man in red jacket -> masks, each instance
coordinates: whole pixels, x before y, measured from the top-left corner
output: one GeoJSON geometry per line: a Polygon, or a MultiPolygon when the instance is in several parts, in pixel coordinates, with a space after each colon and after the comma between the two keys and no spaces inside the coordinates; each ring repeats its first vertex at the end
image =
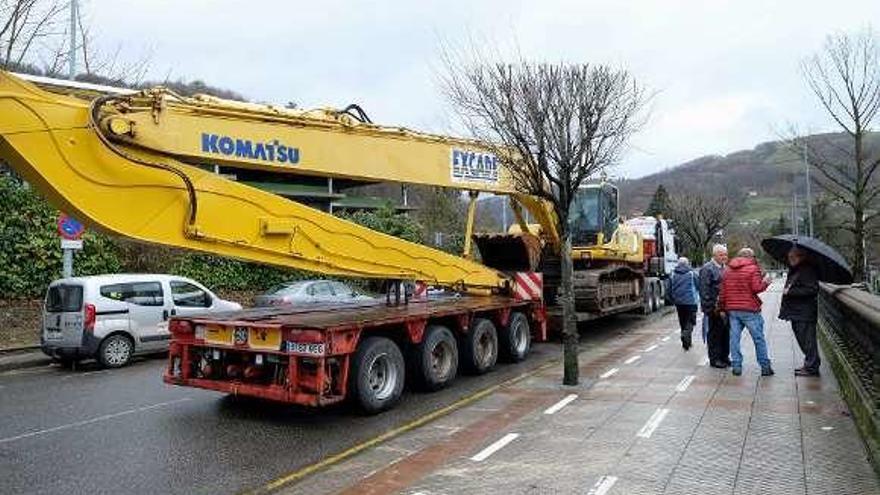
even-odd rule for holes
{"type": "Polygon", "coordinates": [[[757,360],[761,367],[761,376],[770,376],[774,374],[769,357],[763,329],[764,321],[761,312],[762,302],[758,295],[770,285],[770,276],[764,276],[752,250],[744,247],[729,264],[722,278],[719,300],[719,306],[729,315],[730,325],[730,346],[732,373],[737,376],[742,374],[742,356],[740,344],[743,327],[748,329],[755,346],[757,360]]]}

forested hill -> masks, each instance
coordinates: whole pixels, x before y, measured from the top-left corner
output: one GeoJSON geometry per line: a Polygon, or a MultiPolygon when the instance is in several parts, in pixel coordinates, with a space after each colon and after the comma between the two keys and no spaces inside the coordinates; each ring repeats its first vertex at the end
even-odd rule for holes
{"type": "MultiPolygon", "coordinates": [[[[791,151],[785,142],[775,141],[760,144],[753,149],[738,151],[724,156],[716,155],[704,156],[644,177],[619,182],[621,197],[622,212],[627,215],[639,214],[645,210],[658,186],[662,184],[671,195],[684,194],[725,195],[737,206],[736,221],[754,223],[759,220],[763,226],[778,219],[781,213],[787,213],[791,210],[793,186],[802,199],[805,189],[805,168],[801,154],[791,151]]],[[[822,134],[809,137],[811,146],[829,151],[848,148],[845,136],[838,134],[822,134]]],[[[875,135],[874,146],[880,148],[880,136],[875,135]]],[[[815,195],[821,191],[814,188],[815,195]]]]}

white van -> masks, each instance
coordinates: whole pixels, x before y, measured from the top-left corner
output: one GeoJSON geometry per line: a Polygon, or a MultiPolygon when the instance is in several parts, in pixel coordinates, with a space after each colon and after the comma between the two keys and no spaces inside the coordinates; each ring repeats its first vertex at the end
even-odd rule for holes
{"type": "Polygon", "coordinates": [[[126,365],[134,354],[161,352],[167,350],[170,340],[167,320],[172,316],[241,310],[241,304],[221,299],[202,285],[188,278],[158,274],[115,274],[61,279],[53,282],[48,287],[43,310],[41,346],[44,353],[60,361],[70,363],[81,359],[94,358],[107,367],[120,367],[126,365]]]}

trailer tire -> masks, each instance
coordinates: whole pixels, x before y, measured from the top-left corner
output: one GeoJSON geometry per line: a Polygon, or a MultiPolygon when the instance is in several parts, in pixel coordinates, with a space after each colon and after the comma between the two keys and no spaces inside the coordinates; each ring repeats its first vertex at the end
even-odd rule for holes
{"type": "Polygon", "coordinates": [[[530,351],[531,337],[531,331],[528,319],[525,314],[518,312],[513,312],[510,316],[507,326],[500,331],[498,336],[500,345],[501,355],[507,362],[521,362],[526,358],[530,351]]]}
{"type": "Polygon", "coordinates": [[[653,286],[647,282],[644,288],[645,292],[643,296],[643,315],[650,315],[653,311],[653,286]]]}
{"type": "Polygon", "coordinates": [[[462,361],[465,371],[472,374],[482,374],[487,372],[496,364],[498,356],[498,335],[495,325],[489,320],[485,318],[475,318],[472,323],[471,328],[463,338],[462,347],[462,361]]]}
{"type": "Polygon", "coordinates": [[[399,348],[392,340],[382,337],[368,337],[361,341],[353,358],[350,380],[350,393],[364,412],[368,414],[375,414],[392,408],[400,399],[404,385],[405,377],[405,365],[403,356],[399,348]]]}
{"type": "Polygon", "coordinates": [[[425,330],[423,339],[419,344],[413,347],[410,356],[410,363],[419,387],[428,391],[436,391],[449,385],[456,378],[459,358],[458,347],[454,334],[446,327],[441,325],[429,325],[425,330]]]}

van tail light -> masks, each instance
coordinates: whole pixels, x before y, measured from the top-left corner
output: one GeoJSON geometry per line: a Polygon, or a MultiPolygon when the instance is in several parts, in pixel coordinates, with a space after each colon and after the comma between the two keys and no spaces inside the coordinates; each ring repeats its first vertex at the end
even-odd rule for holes
{"type": "Polygon", "coordinates": [[[173,334],[178,334],[193,333],[193,326],[189,321],[176,319],[172,319],[169,324],[169,331],[173,334]]]}
{"type": "Polygon", "coordinates": [[[96,307],[92,304],[86,304],[84,307],[84,330],[91,333],[94,329],[96,321],[96,307]]]}

